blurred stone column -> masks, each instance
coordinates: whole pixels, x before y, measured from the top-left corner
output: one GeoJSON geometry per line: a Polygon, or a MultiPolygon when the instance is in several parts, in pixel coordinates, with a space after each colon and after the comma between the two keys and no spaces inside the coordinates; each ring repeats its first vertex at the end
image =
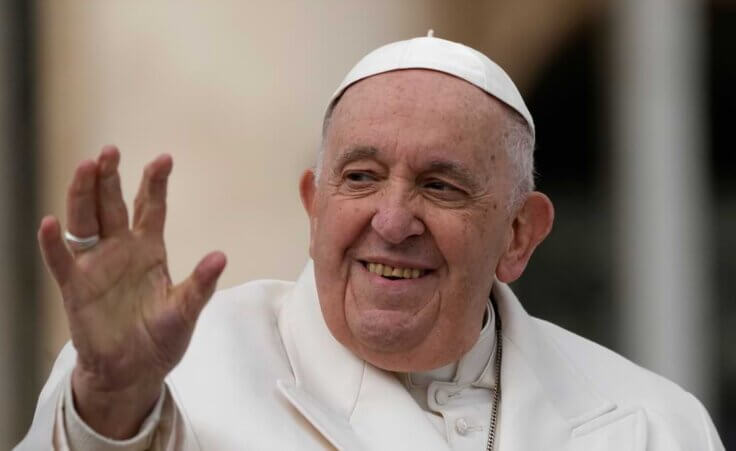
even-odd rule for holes
{"type": "MultiPolygon", "coordinates": [[[[11,43],[8,28],[8,17],[9,1],[4,0],[0,2],[0,219],[0,263],[0,267],[6,267],[9,253],[9,221],[6,219],[10,213],[8,194],[9,186],[8,161],[11,157],[11,153],[8,138],[8,116],[11,110],[10,99],[10,87],[7,70],[11,43]]],[[[6,301],[9,297],[10,274],[4,270],[0,270],[0,299],[5,299],[5,302],[0,302],[0,362],[11,362],[13,337],[12,314],[12,303],[6,301]]],[[[6,408],[15,405],[12,388],[14,380],[11,365],[3,364],[0,368],[0,405],[4,406],[0,411],[0,438],[8,437],[15,428],[11,414],[12,408],[6,408]]],[[[0,439],[0,446],[6,448],[12,444],[0,439]]]]}
{"type": "Polygon", "coordinates": [[[23,0],[0,0],[0,449],[11,449],[20,439],[32,416],[36,398],[30,394],[39,389],[35,385],[36,338],[38,325],[35,320],[36,282],[35,274],[36,256],[34,233],[34,215],[35,197],[34,193],[31,98],[31,69],[32,57],[30,37],[31,6],[23,0]]]}
{"type": "Polygon", "coordinates": [[[614,48],[612,64],[612,97],[614,128],[614,192],[617,217],[618,298],[622,309],[621,338],[626,354],[642,365],[671,379],[693,392],[707,404],[714,400],[711,357],[713,353],[710,316],[713,300],[709,267],[710,210],[706,178],[707,145],[704,132],[703,27],[704,5],[694,0],[621,0],[611,3],[613,16],[612,41],[614,48]]]}

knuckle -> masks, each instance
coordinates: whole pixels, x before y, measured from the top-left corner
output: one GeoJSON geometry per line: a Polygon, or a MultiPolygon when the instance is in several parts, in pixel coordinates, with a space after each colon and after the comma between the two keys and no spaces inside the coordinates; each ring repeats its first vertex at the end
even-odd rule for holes
{"type": "Polygon", "coordinates": [[[153,198],[160,198],[166,195],[166,186],[167,182],[166,179],[157,179],[155,180],[151,180],[148,191],[149,195],[153,198]]]}
{"type": "Polygon", "coordinates": [[[183,319],[189,327],[193,327],[200,313],[204,298],[197,288],[194,288],[186,294],[184,301],[180,303],[179,311],[183,319]]]}
{"type": "Polygon", "coordinates": [[[155,172],[155,168],[153,164],[154,163],[149,163],[144,167],[143,174],[144,178],[144,182],[149,182],[150,180],[153,176],[155,172]]]}
{"type": "Polygon", "coordinates": [[[111,193],[115,193],[119,186],[119,178],[116,172],[107,174],[103,174],[100,178],[100,187],[102,192],[111,193]]]}
{"type": "Polygon", "coordinates": [[[120,221],[124,220],[127,216],[127,210],[125,206],[120,204],[103,204],[102,209],[105,219],[112,220],[120,221]]]}
{"type": "Polygon", "coordinates": [[[147,209],[150,214],[153,215],[158,216],[156,217],[163,216],[166,212],[166,207],[164,203],[160,202],[152,202],[148,205],[147,209]]]}
{"type": "Polygon", "coordinates": [[[134,200],[134,207],[136,211],[140,211],[145,203],[145,198],[143,194],[139,193],[134,200]]]}

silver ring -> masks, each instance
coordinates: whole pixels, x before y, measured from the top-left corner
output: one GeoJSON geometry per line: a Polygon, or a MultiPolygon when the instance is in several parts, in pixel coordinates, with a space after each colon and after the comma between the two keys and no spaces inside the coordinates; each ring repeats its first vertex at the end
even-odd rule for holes
{"type": "Polygon", "coordinates": [[[98,244],[100,240],[100,236],[97,234],[87,237],[78,237],[68,231],[65,230],[64,237],[68,244],[73,250],[78,251],[82,251],[87,250],[93,247],[98,244]]]}

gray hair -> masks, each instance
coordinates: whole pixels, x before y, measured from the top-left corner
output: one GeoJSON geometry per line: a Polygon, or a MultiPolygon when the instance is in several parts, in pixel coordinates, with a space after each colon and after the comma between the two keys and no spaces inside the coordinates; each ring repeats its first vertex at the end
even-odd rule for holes
{"type": "Polygon", "coordinates": [[[513,185],[510,191],[509,208],[510,212],[514,213],[523,205],[526,195],[535,189],[535,177],[534,160],[535,138],[526,120],[519,114],[510,108],[506,108],[505,127],[501,144],[507,155],[512,173],[511,178],[513,185]]]}
{"type": "MultiPolygon", "coordinates": [[[[535,189],[534,155],[535,137],[526,121],[521,115],[511,108],[502,103],[506,113],[504,123],[505,130],[502,135],[500,144],[506,153],[512,170],[512,187],[509,194],[508,212],[513,215],[522,206],[527,194],[535,189]]],[[[340,96],[331,103],[326,112],[323,122],[321,143],[318,153],[315,168],[315,184],[319,181],[321,172],[327,133],[334,109],[340,98],[340,96]]]]}

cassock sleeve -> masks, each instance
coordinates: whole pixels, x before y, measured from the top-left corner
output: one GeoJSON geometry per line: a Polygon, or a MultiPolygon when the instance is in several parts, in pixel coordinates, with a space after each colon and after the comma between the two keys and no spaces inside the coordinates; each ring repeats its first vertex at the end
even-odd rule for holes
{"type": "Polygon", "coordinates": [[[115,440],[102,436],[86,424],[79,416],[74,405],[71,384],[71,377],[66,377],[64,393],[60,400],[56,415],[54,431],[55,449],[68,449],[76,451],[94,450],[99,451],[130,451],[161,450],[165,449],[165,434],[159,434],[159,425],[163,415],[166,419],[171,417],[172,404],[168,392],[164,386],[157,402],[152,411],[142,424],[138,432],[134,437],[124,440],[115,440]],[[164,413],[164,405],[167,405],[164,413]]]}
{"type": "Polygon", "coordinates": [[[25,438],[16,446],[15,451],[60,450],[66,451],[105,450],[140,450],[145,449],[167,451],[177,449],[198,449],[196,442],[188,433],[182,417],[167,385],[163,387],[162,394],[153,410],[135,437],[122,441],[108,439],[98,434],[82,421],[75,410],[71,390],[70,376],[76,362],[76,352],[69,341],[61,351],[52,369],[50,376],[40,394],[32,424],[25,438]]]}

